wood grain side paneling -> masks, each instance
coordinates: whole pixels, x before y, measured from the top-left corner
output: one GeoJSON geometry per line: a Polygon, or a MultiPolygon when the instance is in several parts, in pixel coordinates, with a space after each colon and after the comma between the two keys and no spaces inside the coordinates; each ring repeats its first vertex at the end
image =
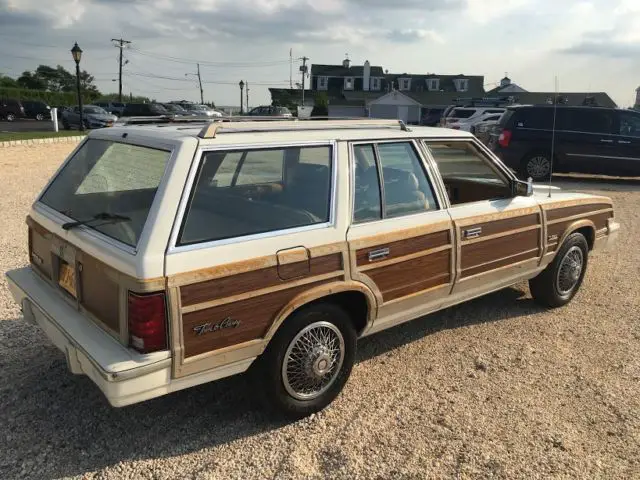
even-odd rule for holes
{"type": "Polygon", "coordinates": [[[104,273],[105,264],[85,254],[81,262],[82,269],[79,273],[80,279],[81,305],[101,321],[109,328],[115,332],[119,332],[119,288],[117,284],[107,277],[104,273]]]}
{"type": "MultiPolygon", "coordinates": [[[[283,284],[292,280],[292,278],[282,279],[279,274],[277,266],[266,268],[200,282],[181,287],[181,302],[183,306],[187,306],[236,295],[283,284]]],[[[309,261],[297,262],[281,266],[287,268],[287,275],[298,269],[303,274],[297,278],[321,275],[342,269],[342,253],[336,253],[310,259],[309,261]]]]}
{"type": "Polygon", "coordinates": [[[477,272],[475,267],[488,264],[487,271],[495,268],[488,263],[517,255],[540,247],[540,240],[539,229],[532,230],[504,236],[462,246],[461,261],[462,276],[469,276],[470,268],[477,272]]]}
{"type": "MultiPolygon", "coordinates": [[[[568,220],[548,225],[547,230],[547,242],[548,240],[547,252],[555,251],[558,247],[558,243],[561,239],[567,230],[576,220],[568,220]]],[[[584,218],[590,220],[594,223],[596,231],[607,228],[607,220],[613,216],[613,212],[607,212],[588,216],[584,218]]]]}
{"type": "Polygon", "coordinates": [[[499,259],[495,261],[482,265],[480,265],[463,270],[462,278],[465,278],[482,273],[515,264],[526,260],[537,259],[539,252],[537,248],[534,250],[513,256],[499,259]]]}
{"type": "Polygon", "coordinates": [[[370,270],[365,273],[375,282],[381,292],[385,302],[420,291],[450,282],[451,250],[446,250],[410,260],[370,270]]]}
{"type": "Polygon", "coordinates": [[[211,308],[185,314],[182,317],[185,358],[263,337],[274,320],[278,312],[283,308],[294,298],[305,291],[329,282],[329,280],[304,285],[250,298],[245,300],[221,305],[211,308]],[[241,322],[236,328],[228,328],[197,335],[194,327],[210,322],[215,324],[227,318],[241,322]]]}
{"type": "Polygon", "coordinates": [[[611,204],[601,203],[589,204],[557,208],[551,209],[546,212],[547,221],[552,221],[571,216],[578,215],[600,210],[612,208],[611,204]]]}
{"type": "Polygon", "coordinates": [[[380,261],[397,258],[446,245],[451,243],[450,232],[447,230],[393,242],[374,246],[362,249],[356,250],[356,265],[361,266],[376,262],[369,262],[368,256],[370,252],[383,248],[389,248],[389,256],[380,259],[380,261]]]}
{"type": "Polygon", "coordinates": [[[481,228],[482,230],[481,236],[483,237],[507,232],[527,227],[538,225],[540,223],[539,214],[530,214],[517,217],[509,218],[487,222],[470,225],[462,228],[463,231],[468,229],[481,228]]]}
{"type": "Polygon", "coordinates": [[[44,275],[51,280],[53,273],[52,261],[50,241],[51,235],[43,236],[42,229],[36,229],[29,226],[29,251],[30,263],[34,266],[44,275]]]}

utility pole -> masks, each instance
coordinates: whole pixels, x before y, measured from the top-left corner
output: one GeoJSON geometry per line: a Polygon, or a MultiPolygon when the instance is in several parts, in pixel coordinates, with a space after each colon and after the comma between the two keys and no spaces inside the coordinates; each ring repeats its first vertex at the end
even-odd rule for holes
{"type": "Polygon", "coordinates": [[[307,72],[307,70],[306,61],[310,59],[304,55],[302,58],[303,65],[300,67],[300,71],[302,75],[302,84],[301,82],[302,88],[302,106],[304,107],[305,84],[305,76],[307,72]]]}
{"type": "Polygon", "coordinates": [[[123,48],[127,45],[131,43],[131,41],[123,40],[122,38],[118,39],[111,38],[112,42],[117,42],[116,47],[120,49],[119,56],[119,92],[118,90],[119,96],[119,102],[122,102],[122,78],[123,56],[123,48]]]}
{"type": "Polygon", "coordinates": [[[197,67],[197,73],[199,84],[200,93],[201,99],[201,104],[204,104],[203,94],[202,79],[201,81],[200,67],[198,62],[197,67]]]}
{"type": "Polygon", "coordinates": [[[197,65],[197,71],[194,75],[194,73],[186,73],[185,76],[191,75],[196,76],[197,76],[199,84],[200,95],[201,99],[201,104],[204,104],[203,91],[199,62],[197,65]]]}
{"type": "Polygon", "coordinates": [[[290,48],[290,89],[293,89],[293,82],[292,77],[293,65],[292,48],[290,48]]]}

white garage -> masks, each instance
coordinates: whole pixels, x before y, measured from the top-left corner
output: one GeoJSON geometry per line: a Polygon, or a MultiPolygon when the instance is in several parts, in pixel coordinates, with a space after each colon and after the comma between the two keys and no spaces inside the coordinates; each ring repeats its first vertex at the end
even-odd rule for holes
{"type": "Polygon", "coordinates": [[[403,120],[406,123],[419,123],[420,119],[422,105],[418,102],[406,95],[398,91],[392,91],[369,103],[369,109],[370,117],[374,118],[395,119],[403,120]]]}

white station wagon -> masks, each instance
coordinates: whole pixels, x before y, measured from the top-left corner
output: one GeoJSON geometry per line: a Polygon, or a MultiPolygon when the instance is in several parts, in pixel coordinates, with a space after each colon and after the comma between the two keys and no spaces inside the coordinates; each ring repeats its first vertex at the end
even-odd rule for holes
{"type": "Polygon", "coordinates": [[[7,273],[9,286],[27,321],[38,325],[65,356],[71,373],[88,375],[114,406],[124,406],[255,368],[261,391],[288,415],[303,416],[327,406],[339,393],[352,372],[358,338],[528,279],[534,300],[553,308],[570,302],[584,279],[589,252],[611,243],[619,227],[609,198],[554,190],[552,195],[535,193],[531,183],[520,182],[489,150],[468,133],[425,127],[407,128],[397,121],[349,120],[345,121],[254,121],[122,126],[92,132],[66,160],[36,200],[28,216],[30,266],[7,273]]]}

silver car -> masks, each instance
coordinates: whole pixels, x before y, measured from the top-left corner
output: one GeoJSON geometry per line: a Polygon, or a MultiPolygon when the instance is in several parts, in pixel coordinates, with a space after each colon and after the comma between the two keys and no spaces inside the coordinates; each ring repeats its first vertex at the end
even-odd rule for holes
{"type": "MultiPolygon", "coordinates": [[[[87,105],[82,107],[83,125],[84,129],[95,129],[97,128],[112,127],[118,117],[109,113],[100,107],[95,105],[87,105]]],[[[65,129],[80,128],[80,110],[77,106],[62,112],[62,124],[65,129]]]]}

